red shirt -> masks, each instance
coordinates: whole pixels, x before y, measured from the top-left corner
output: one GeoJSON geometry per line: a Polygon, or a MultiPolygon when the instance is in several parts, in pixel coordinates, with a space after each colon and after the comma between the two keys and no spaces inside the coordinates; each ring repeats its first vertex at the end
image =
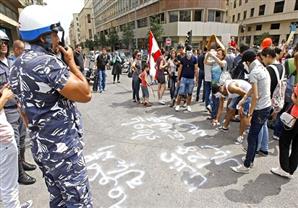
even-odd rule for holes
{"type": "Polygon", "coordinates": [[[140,75],[141,82],[141,86],[146,87],[147,87],[146,76],[147,78],[147,72],[144,70],[140,75]]]}
{"type": "MultiPolygon", "coordinates": [[[[291,115],[296,118],[298,118],[298,105],[295,105],[295,103],[291,111],[291,115]]],[[[294,92],[297,98],[298,96],[298,85],[296,85],[295,89],[294,87],[294,91],[293,94],[294,92]]]]}

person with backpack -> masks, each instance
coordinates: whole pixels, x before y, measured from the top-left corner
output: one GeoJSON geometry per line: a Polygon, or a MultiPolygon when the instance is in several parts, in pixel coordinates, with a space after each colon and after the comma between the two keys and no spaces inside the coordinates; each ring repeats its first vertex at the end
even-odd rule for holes
{"type": "MultiPolygon", "coordinates": [[[[260,53],[262,60],[263,64],[266,66],[269,73],[271,82],[270,91],[271,98],[273,110],[272,115],[277,113],[283,107],[284,95],[285,88],[282,89],[282,85],[284,80],[285,74],[285,70],[282,64],[279,63],[276,59],[276,53],[274,48],[272,48],[268,47],[268,48],[263,49],[261,53],[260,53]]],[[[258,136],[258,142],[257,153],[260,155],[265,156],[269,155],[268,154],[269,145],[268,147],[269,138],[269,134],[268,130],[267,121],[266,121],[263,126],[258,136]]]]}
{"type": "Polygon", "coordinates": [[[245,44],[241,44],[239,50],[240,48],[240,53],[239,55],[235,57],[233,65],[233,69],[230,70],[232,79],[239,79],[248,80],[248,73],[245,69],[244,65],[243,64],[242,57],[244,52],[249,49],[249,48],[250,47],[245,44]]]}

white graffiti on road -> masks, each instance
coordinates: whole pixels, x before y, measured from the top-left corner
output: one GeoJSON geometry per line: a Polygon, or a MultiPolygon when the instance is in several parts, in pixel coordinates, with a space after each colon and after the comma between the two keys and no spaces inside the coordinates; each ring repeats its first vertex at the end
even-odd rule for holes
{"type": "Polygon", "coordinates": [[[126,201],[127,197],[127,193],[125,191],[125,186],[127,186],[131,189],[134,189],[139,186],[143,185],[142,179],[146,173],[143,170],[135,169],[136,164],[128,162],[122,159],[118,158],[114,155],[112,149],[116,146],[113,145],[100,148],[95,152],[90,155],[85,156],[88,171],[91,176],[89,178],[90,182],[98,181],[101,186],[109,185],[113,187],[109,190],[108,195],[111,199],[120,200],[109,208],[120,208],[122,204],[126,201]],[[128,177],[132,179],[128,180],[124,180],[124,178],[128,178],[128,177]],[[108,169],[107,167],[113,167],[112,169],[108,169]],[[116,169],[113,168],[116,167],[116,169]]]}
{"type": "Polygon", "coordinates": [[[123,123],[122,126],[132,126],[135,131],[132,134],[131,140],[143,139],[150,140],[154,140],[162,138],[165,136],[173,140],[183,141],[186,139],[184,134],[188,134],[203,137],[207,135],[205,131],[201,129],[197,126],[186,121],[175,117],[172,115],[168,115],[170,116],[166,116],[156,117],[154,116],[146,118],[143,118],[139,116],[131,119],[131,122],[123,123]]]}
{"type": "Polygon", "coordinates": [[[160,157],[161,161],[165,162],[170,164],[169,168],[177,171],[178,172],[183,172],[183,181],[188,187],[189,193],[194,191],[205,184],[209,180],[200,170],[205,167],[209,165],[213,160],[216,165],[221,165],[227,162],[231,161],[239,165],[241,164],[234,158],[227,158],[231,152],[222,150],[213,146],[204,145],[206,146],[201,146],[201,149],[211,149],[215,151],[211,157],[205,155],[198,151],[196,147],[190,146],[192,147],[187,147],[177,146],[175,152],[168,153],[168,152],[161,153],[160,157]]]}

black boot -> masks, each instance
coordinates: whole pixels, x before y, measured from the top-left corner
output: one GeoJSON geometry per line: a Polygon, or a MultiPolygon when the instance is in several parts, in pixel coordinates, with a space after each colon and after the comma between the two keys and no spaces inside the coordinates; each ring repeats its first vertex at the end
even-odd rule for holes
{"type": "Polygon", "coordinates": [[[23,167],[22,162],[20,155],[19,156],[19,160],[18,164],[19,172],[19,176],[18,180],[19,184],[28,185],[34,184],[36,181],[36,179],[28,175],[25,171],[23,167]]]}
{"type": "Polygon", "coordinates": [[[20,156],[22,163],[23,169],[26,171],[32,171],[36,169],[36,165],[32,164],[29,163],[25,161],[25,149],[26,148],[20,150],[20,156]]]}

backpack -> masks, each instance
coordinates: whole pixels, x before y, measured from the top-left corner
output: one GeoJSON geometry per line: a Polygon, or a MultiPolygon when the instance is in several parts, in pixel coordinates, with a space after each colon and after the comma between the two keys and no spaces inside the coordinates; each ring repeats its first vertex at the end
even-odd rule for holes
{"type": "Polygon", "coordinates": [[[270,65],[270,67],[274,69],[275,74],[277,78],[277,85],[273,92],[271,101],[272,103],[273,111],[276,113],[280,112],[283,108],[285,100],[285,94],[287,86],[287,79],[285,76],[285,70],[283,66],[283,70],[281,78],[280,77],[277,67],[274,65],[270,65]]]}

